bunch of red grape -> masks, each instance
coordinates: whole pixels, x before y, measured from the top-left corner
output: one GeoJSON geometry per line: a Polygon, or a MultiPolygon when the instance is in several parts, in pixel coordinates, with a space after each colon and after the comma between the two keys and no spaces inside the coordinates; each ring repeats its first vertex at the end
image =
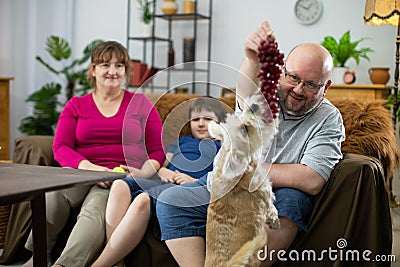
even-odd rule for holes
{"type": "MultiPolygon", "coordinates": [[[[258,48],[258,57],[260,66],[260,70],[258,74],[258,78],[260,79],[260,89],[268,103],[272,114],[274,120],[279,112],[278,109],[276,91],[281,73],[281,69],[283,65],[283,61],[284,55],[280,51],[277,43],[274,37],[271,35],[267,37],[267,41],[262,41],[258,48]]],[[[268,118],[267,117],[268,121],[272,121],[272,118],[268,118]]]]}

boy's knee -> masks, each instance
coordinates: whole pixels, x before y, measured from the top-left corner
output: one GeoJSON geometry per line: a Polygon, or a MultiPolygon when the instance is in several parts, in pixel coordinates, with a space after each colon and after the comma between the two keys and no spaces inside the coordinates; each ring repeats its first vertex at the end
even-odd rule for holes
{"type": "Polygon", "coordinates": [[[180,186],[174,186],[165,190],[158,196],[157,203],[157,209],[159,205],[162,206],[164,206],[168,208],[170,206],[175,206],[179,198],[183,196],[181,195],[183,188],[180,186]]]}

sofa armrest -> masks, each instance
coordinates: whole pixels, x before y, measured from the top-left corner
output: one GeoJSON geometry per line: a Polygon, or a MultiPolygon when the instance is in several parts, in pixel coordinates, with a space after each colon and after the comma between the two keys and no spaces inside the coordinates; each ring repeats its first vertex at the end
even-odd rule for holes
{"type": "Polygon", "coordinates": [[[13,162],[23,164],[41,165],[48,166],[60,166],[54,159],[52,147],[54,136],[23,136],[15,139],[15,145],[13,157],[13,162]]]}
{"type": "MultiPolygon", "coordinates": [[[[355,154],[346,154],[343,160],[338,163],[326,185],[316,199],[309,223],[309,228],[307,232],[300,232],[291,248],[299,252],[312,249],[317,253],[317,259],[321,252],[330,248],[338,250],[337,243],[342,237],[348,244],[341,250],[345,252],[349,250],[358,250],[361,258],[362,251],[372,250],[371,259],[376,255],[390,255],[392,250],[392,226],[388,196],[385,186],[385,177],[381,164],[376,158],[355,154]]],[[[325,254],[324,261],[315,262],[311,265],[309,260],[303,263],[297,262],[282,262],[279,266],[386,266],[379,262],[354,261],[354,265],[349,265],[348,261],[337,262],[331,261],[325,254]]],[[[391,266],[389,261],[387,266],[391,266]]]]}

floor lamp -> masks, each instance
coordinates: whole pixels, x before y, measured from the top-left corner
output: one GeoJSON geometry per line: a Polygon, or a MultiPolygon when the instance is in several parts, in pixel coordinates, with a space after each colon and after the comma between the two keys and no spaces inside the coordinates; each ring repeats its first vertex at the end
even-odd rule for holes
{"type": "MultiPolygon", "coordinates": [[[[394,83],[394,89],[393,112],[393,119],[394,129],[396,133],[397,112],[398,106],[397,96],[398,92],[399,68],[399,62],[400,56],[399,52],[400,40],[400,0],[366,0],[364,19],[365,24],[371,24],[377,26],[384,24],[389,24],[397,27],[396,46],[395,62],[394,83]]],[[[392,178],[389,185],[391,206],[400,206],[400,201],[396,203],[395,197],[392,192],[392,178]]]]}

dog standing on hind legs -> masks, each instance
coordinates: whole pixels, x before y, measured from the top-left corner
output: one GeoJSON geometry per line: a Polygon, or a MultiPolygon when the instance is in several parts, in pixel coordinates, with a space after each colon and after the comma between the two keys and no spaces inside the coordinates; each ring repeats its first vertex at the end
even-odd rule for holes
{"type": "Polygon", "coordinates": [[[222,146],[214,161],[214,169],[211,181],[209,181],[211,196],[207,217],[206,238],[206,267],[233,266],[257,266],[261,263],[257,258],[257,252],[264,247],[267,241],[267,235],[264,228],[264,222],[274,229],[280,227],[278,213],[273,203],[275,198],[266,168],[262,166],[266,152],[273,144],[274,137],[277,132],[278,120],[267,120],[268,105],[262,95],[255,95],[249,98],[246,106],[241,114],[228,114],[225,123],[218,124],[214,122],[209,123],[210,135],[222,141],[222,146]]]}

